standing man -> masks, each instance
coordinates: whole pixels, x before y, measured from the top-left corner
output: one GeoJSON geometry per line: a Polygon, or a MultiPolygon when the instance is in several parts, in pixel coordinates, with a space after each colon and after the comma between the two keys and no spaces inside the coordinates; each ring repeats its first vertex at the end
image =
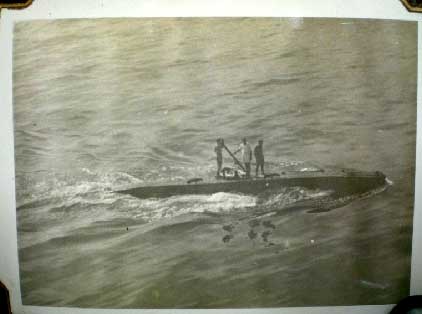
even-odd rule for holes
{"type": "Polygon", "coordinates": [[[261,172],[263,176],[265,176],[264,169],[264,163],[263,144],[263,140],[259,140],[258,143],[258,144],[254,149],[254,154],[256,162],[256,177],[258,177],[258,173],[260,167],[261,168],[261,172]]]}
{"type": "Polygon", "coordinates": [[[251,169],[250,164],[252,157],[252,150],[250,145],[247,141],[246,138],[243,138],[238,150],[237,150],[233,153],[235,154],[240,151],[241,151],[242,156],[242,160],[245,166],[246,174],[246,178],[250,178],[250,171],[251,169]]]}
{"type": "Polygon", "coordinates": [[[219,178],[220,176],[220,172],[222,168],[222,163],[223,159],[222,154],[223,146],[224,144],[223,139],[220,138],[216,140],[217,144],[217,145],[214,150],[216,154],[217,166],[217,172],[216,177],[219,178]]]}

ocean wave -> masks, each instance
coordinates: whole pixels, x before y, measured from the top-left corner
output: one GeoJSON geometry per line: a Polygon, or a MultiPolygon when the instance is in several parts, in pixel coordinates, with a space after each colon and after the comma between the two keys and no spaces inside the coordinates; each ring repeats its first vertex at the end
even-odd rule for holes
{"type": "Polygon", "coordinates": [[[64,174],[49,173],[42,175],[36,179],[32,179],[24,176],[17,176],[17,185],[19,185],[17,200],[17,206],[18,210],[27,208],[36,207],[57,199],[74,199],[75,197],[95,192],[100,192],[104,193],[113,191],[116,186],[136,184],[143,183],[143,180],[123,172],[105,173],[101,173],[93,171],[87,168],[77,169],[71,176],[64,174]]]}
{"type": "MultiPolygon", "coordinates": [[[[21,199],[18,211],[20,242],[21,248],[71,234],[82,228],[126,228],[125,222],[130,220],[130,225],[139,224],[151,224],[150,228],[154,229],[158,225],[175,223],[178,217],[190,221],[196,217],[215,218],[224,220],[231,219],[249,219],[255,217],[262,217],[275,214],[289,217],[292,212],[319,213],[342,207],[357,199],[368,197],[381,192],[387,188],[388,184],[378,189],[369,191],[363,194],[338,197],[330,190],[311,190],[299,187],[288,187],[257,196],[221,192],[209,195],[183,195],[166,198],[139,199],[123,194],[113,192],[115,186],[122,183],[131,184],[138,184],[144,181],[125,173],[100,174],[87,168],[83,168],[79,171],[84,174],[80,179],[73,177],[69,180],[64,177],[54,176],[49,179],[37,183],[32,186],[34,193],[30,193],[24,201],[21,199]]],[[[303,167],[299,162],[296,166],[303,167]]]]}
{"type": "Polygon", "coordinates": [[[275,78],[269,79],[265,81],[259,82],[254,84],[254,88],[258,88],[271,87],[275,86],[276,87],[283,85],[286,85],[296,83],[301,81],[301,79],[299,78],[291,78],[287,77],[289,78],[275,78]]]}
{"type": "Polygon", "coordinates": [[[299,201],[306,200],[315,199],[329,196],[334,192],[332,191],[310,190],[299,187],[290,187],[288,188],[284,188],[277,193],[267,199],[263,204],[265,206],[272,206],[277,205],[278,208],[282,208],[299,201]]]}
{"type": "Polygon", "coordinates": [[[384,192],[390,185],[388,183],[384,185],[375,189],[370,190],[364,193],[355,194],[347,195],[342,197],[336,198],[327,197],[321,199],[321,201],[315,204],[313,209],[308,210],[309,213],[318,213],[330,211],[330,210],[340,208],[345,206],[356,200],[369,198],[380,193],[384,192]]]}
{"type": "Polygon", "coordinates": [[[257,205],[257,197],[239,194],[219,192],[211,195],[191,195],[177,196],[161,199],[133,200],[131,208],[135,210],[134,217],[144,219],[150,221],[167,218],[173,218],[184,214],[195,213],[229,213],[233,211],[239,211],[254,207],[257,205]]]}

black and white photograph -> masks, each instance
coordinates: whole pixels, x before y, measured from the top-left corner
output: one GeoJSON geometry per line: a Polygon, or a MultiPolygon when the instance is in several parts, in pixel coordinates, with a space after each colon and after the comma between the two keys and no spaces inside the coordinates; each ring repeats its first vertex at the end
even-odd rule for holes
{"type": "Polygon", "coordinates": [[[116,309],[260,308],[392,304],[409,295],[412,249],[412,232],[415,183],[417,64],[417,22],[390,20],[333,18],[142,18],[61,19],[18,21],[13,28],[13,98],[16,204],[20,285],[23,305],[116,309]]]}

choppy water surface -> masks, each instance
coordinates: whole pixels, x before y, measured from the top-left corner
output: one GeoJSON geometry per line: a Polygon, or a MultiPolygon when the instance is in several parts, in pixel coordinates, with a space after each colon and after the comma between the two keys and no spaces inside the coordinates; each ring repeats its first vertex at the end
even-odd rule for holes
{"type": "Polygon", "coordinates": [[[306,19],[227,19],[111,19],[20,22],[15,28],[14,65],[14,99],[17,205],[21,286],[24,304],[41,305],[121,308],[226,307],[260,307],[394,303],[408,294],[411,248],[416,117],[416,23],[366,20],[306,19]],[[394,185],[365,194],[333,199],[330,191],[286,188],[264,197],[224,193],[142,200],[112,192],[124,185],[177,181],[192,177],[215,175],[214,149],[215,137],[223,137],[232,149],[246,135],[253,145],[260,137],[265,140],[266,159],[279,170],[334,166],[384,172],[394,185]]]}

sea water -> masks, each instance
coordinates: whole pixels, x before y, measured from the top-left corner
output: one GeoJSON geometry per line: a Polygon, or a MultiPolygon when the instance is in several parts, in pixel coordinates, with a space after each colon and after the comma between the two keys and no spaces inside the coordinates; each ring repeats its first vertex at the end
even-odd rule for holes
{"type": "MultiPolygon", "coordinates": [[[[219,19],[202,18],[198,19],[116,19],[35,21],[17,23],[14,34],[14,102],[18,244],[23,304],[38,305],[119,308],[202,308],[303,306],[395,303],[409,293],[415,154],[417,24],[408,22],[328,19],[219,19]],[[253,147],[262,138],[267,165],[277,170],[309,171],[330,166],[384,172],[391,184],[363,195],[332,199],[332,191],[283,188],[263,197],[230,193],[176,196],[162,199],[139,199],[113,192],[123,186],[180,182],[193,177],[213,177],[216,170],[214,147],[216,138],[223,137],[230,149],[236,149],[241,138],[246,136],[253,147]]],[[[224,164],[231,165],[230,157],[225,155],[224,164]]]]}

